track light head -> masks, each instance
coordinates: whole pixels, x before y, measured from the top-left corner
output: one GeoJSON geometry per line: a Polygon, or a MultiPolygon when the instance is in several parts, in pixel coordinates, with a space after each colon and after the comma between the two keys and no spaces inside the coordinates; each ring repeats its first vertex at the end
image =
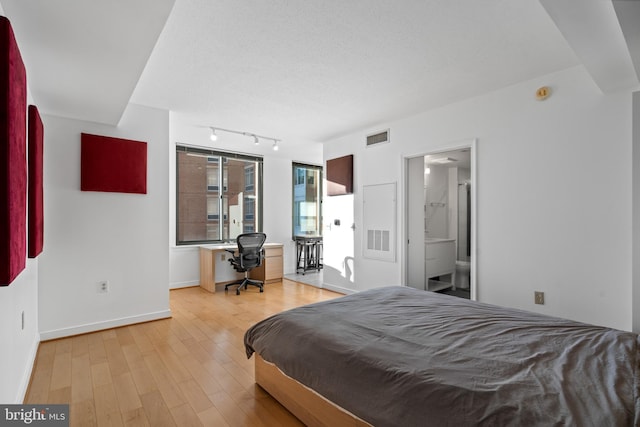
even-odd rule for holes
{"type": "Polygon", "coordinates": [[[254,144],[257,145],[259,144],[259,140],[257,136],[255,135],[253,135],[254,140],[254,144]]]}
{"type": "Polygon", "coordinates": [[[278,151],[279,147],[278,146],[278,140],[274,140],[273,147],[271,148],[275,151],[278,151]]]}
{"type": "Polygon", "coordinates": [[[211,133],[210,137],[211,141],[216,141],[217,139],[216,129],[212,127],[211,128],[211,133]]]}

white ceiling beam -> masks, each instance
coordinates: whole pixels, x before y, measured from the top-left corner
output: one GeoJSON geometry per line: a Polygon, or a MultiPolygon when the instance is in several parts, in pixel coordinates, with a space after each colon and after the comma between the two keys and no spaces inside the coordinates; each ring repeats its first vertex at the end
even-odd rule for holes
{"type": "MultiPolygon", "coordinates": [[[[637,73],[621,27],[616,10],[627,8],[616,4],[616,8],[611,0],[540,0],[540,2],[591,76],[594,81],[604,94],[620,90],[636,88],[639,82],[637,73]]],[[[616,1],[616,3],[636,3],[629,1],[616,1]]],[[[637,21],[632,21],[637,26],[637,21]]]]}
{"type": "Polygon", "coordinates": [[[640,2],[627,0],[614,0],[613,5],[619,21],[635,70],[637,76],[640,76],[640,2]]]}
{"type": "Polygon", "coordinates": [[[41,113],[113,125],[118,124],[170,14],[175,0],[88,1],[84,0],[1,0],[3,9],[11,23],[28,73],[29,89],[41,113]]]}

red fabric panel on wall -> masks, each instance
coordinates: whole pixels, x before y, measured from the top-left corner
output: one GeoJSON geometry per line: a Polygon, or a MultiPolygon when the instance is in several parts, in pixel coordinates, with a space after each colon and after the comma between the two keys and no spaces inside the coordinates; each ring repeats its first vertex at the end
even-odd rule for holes
{"type": "Polygon", "coordinates": [[[43,181],[43,145],[44,133],[43,124],[40,116],[37,107],[33,105],[29,105],[28,110],[28,258],[35,258],[42,252],[44,235],[43,181]]]}
{"type": "Polygon", "coordinates": [[[26,72],[9,20],[5,17],[0,17],[0,286],[9,285],[26,266],[26,208],[27,178],[26,163],[26,111],[27,107],[26,72]]]}
{"type": "Polygon", "coordinates": [[[90,191],[134,193],[146,194],[147,170],[147,143],[138,141],[81,133],[81,191],[90,191]]]}

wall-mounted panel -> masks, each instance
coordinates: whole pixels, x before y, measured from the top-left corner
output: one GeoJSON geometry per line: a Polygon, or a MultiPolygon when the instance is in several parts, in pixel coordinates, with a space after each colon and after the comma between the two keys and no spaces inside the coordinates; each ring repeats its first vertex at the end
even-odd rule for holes
{"type": "Polygon", "coordinates": [[[30,105],[28,109],[28,200],[28,254],[29,258],[35,258],[43,251],[44,233],[43,162],[43,151],[44,129],[42,121],[36,106],[30,105]]]}
{"type": "Polygon", "coordinates": [[[27,187],[26,152],[26,102],[27,94],[26,71],[9,20],[0,16],[0,172],[0,233],[0,286],[9,285],[26,266],[26,201],[27,187]]]}
{"type": "Polygon", "coordinates": [[[363,186],[363,256],[366,258],[395,262],[396,234],[396,183],[389,183],[387,184],[371,185],[363,186]]]}
{"type": "Polygon", "coordinates": [[[352,194],[353,192],[353,155],[348,155],[338,158],[327,160],[326,172],[327,182],[327,194],[330,196],[352,194]]]}
{"type": "Polygon", "coordinates": [[[88,191],[132,193],[147,194],[147,144],[145,142],[81,133],[81,191],[88,191]]]}

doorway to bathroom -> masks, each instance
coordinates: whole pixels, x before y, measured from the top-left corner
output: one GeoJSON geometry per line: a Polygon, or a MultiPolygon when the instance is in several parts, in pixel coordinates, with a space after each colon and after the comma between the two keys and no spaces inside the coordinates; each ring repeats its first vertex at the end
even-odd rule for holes
{"type": "Polygon", "coordinates": [[[477,299],[475,252],[476,210],[476,171],[475,140],[459,144],[451,145],[441,150],[421,154],[405,158],[406,222],[405,283],[409,286],[423,290],[445,293],[465,298],[477,299]]]}

